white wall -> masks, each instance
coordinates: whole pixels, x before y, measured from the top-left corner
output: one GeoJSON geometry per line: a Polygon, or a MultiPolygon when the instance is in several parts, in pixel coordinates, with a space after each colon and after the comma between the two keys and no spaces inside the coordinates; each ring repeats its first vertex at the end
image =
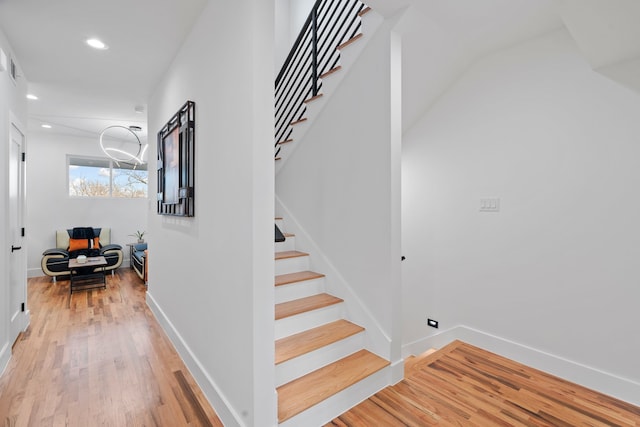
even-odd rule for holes
{"type": "Polygon", "coordinates": [[[276,75],[280,70],[303,26],[316,0],[275,0],[275,69],[276,75]]]}
{"type": "Polygon", "coordinates": [[[325,268],[330,266],[332,271],[319,271],[327,276],[327,292],[346,298],[348,310],[357,303],[349,294],[354,294],[392,344],[383,351],[374,348],[386,359],[400,357],[391,348],[400,345],[400,336],[394,332],[394,316],[399,313],[400,270],[399,211],[400,171],[400,128],[393,125],[392,118],[397,111],[399,99],[392,110],[392,100],[399,96],[399,87],[392,93],[392,76],[399,80],[399,67],[392,68],[392,58],[398,66],[400,58],[392,55],[392,48],[399,51],[400,47],[392,43],[389,27],[384,24],[368,43],[356,62],[345,69],[346,75],[338,88],[332,90],[329,101],[318,114],[311,117],[312,123],[303,138],[292,143],[297,146],[276,176],[276,193],[287,212],[282,212],[286,218],[292,216],[319,252],[316,256],[310,246],[300,249],[311,253],[312,268],[317,268],[321,258],[326,259],[325,268]]]}
{"type": "Polygon", "coordinates": [[[411,345],[439,332],[426,326],[427,316],[440,321],[440,331],[462,325],[640,384],[640,343],[639,339],[640,260],[640,199],[637,186],[640,181],[640,96],[592,71],[566,32],[560,31],[487,57],[475,64],[405,136],[403,142],[403,253],[408,258],[403,265],[404,342],[411,345]],[[490,196],[502,199],[500,213],[479,213],[479,200],[490,196]]]}
{"type": "MultiPolygon", "coordinates": [[[[128,236],[138,230],[147,230],[147,220],[150,203],[148,199],[102,198],[86,198],[68,197],[67,155],[75,155],[106,158],[99,146],[98,138],[71,136],[41,131],[30,134],[27,168],[27,204],[28,272],[30,277],[43,275],[40,262],[44,250],[55,247],[55,231],[80,226],[111,227],[111,242],[122,245],[125,258],[124,265],[128,264],[129,251],[126,243],[134,242],[136,238],[128,236]]],[[[155,188],[150,186],[150,194],[155,201],[155,188]]],[[[155,172],[151,168],[151,176],[155,172]]]]}
{"type": "MultiPolygon", "coordinates": [[[[150,241],[148,302],[225,425],[267,426],[276,424],[276,406],[274,358],[273,219],[274,215],[273,168],[273,113],[274,3],[260,0],[210,0],[149,102],[149,129],[160,129],[187,100],[196,102],[195,218],[182,218],[149,214],[150,241]]],[[[156,147],[150,147],[149,159],[156,159],[156,147]]],[[[157,188],[154,175],[150,188],[157,188]]]]}
{"type": "MultiPolygon", "coordinates": [[[[0,47],[7,57],[7,70],[0,72],[0,171],[0,198],[3,202],[4,206],[8,206],[8,172],[10,129],[10,122],[12,118],[20,122],[22,126],[26,126],[27,120],[27,112],[26,91],[27,83],[24,77],[20,77],[15,81],[11,78],[8,70],[10,59],[13,55],[13,50],[0,27],[0,47]]],[[[0,209],[0,245],[3,249],[0,256],[0,373],[3,371],[11,355],[11,346],[15,337],[10,337],[9,280],[9,261],[11,242],[10,235],[8,231],[9,224],[8,209],[0,209]]],[[[22,75],[19,59],[14,57],[14,61],[18,67],[18,74],[22,75]]]]}
{"type": "Polygon", "coordinates": [[[290,46],[294,43],[301,30],[304,23],[308,17],[315,2],[315,0],[289,0],[290,8],[290,46]]]}
{"type": "Polygon", "coordinates": [[[274,27],[275,40],[274,38],[275,53],[274,57],[275,61],[274,66],[276,76],[281,68],[292,46],[290,24],[290,0],[274,0],[275,5],[274,16],[275,20],[274,27]]]}

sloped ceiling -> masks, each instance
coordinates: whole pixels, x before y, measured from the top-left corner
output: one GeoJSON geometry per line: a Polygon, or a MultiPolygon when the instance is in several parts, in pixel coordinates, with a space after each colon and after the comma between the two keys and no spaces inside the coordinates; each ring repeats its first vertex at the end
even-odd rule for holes
{"type": "Polygon", "coordinates": [[[579,48],[594,70],[631,89],[640,92],[640,1],[634,0],[561,0],[561,10],[563,21],[579,48]]]}
{"type": "Polygon", "coordinates": [[[403,130],[409,128],[421,117],[438,98],[449,87],[479,58],[500,49],[505,48],[562,27],[562,21],[560,17],[556,0],[404,0],[400,2],[385,0],[370,0],[368,4],[387,15],[402,14],[394,30],[402,35],[403,55],[403,130]]]}

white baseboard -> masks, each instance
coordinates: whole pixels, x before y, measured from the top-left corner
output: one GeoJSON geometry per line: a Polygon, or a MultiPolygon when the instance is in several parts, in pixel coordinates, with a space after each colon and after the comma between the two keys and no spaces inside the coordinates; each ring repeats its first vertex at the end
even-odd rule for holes
{"type": "Polygon", "coordinates": [[[150,292],[146,293],[146,302],[172,343],[191,374],[216,412],[218,416],[225,426],[243,426],[240,416],[233,409],[219,388],[211,378],[191,350],[162,309],[157,303],[150,292]]]}
{"type": "Polygon", "coordinates": [[[36,267],[38,268],[28,268],[27,271],[27,278],[38,277],[43,276],[45,275],[40,267],[36,267]]]}
{"type": "Polygon", "coordinates": [[[419,354],[431,348],[441,348],[455,340],[459,340],[484,349],[545,372],[635,405],[640,406],[640,383],[635,382],[555,355],[465,326],[461,325],[429,337],[404,345],[402,351],[403,357],[419,354]]]}
{"type": "Polygon", "coordinates": [[[400,359],[390,363],[390,385],[394,385],[403,380],[404,378],[404,367],[405,359],[400,359]]]}

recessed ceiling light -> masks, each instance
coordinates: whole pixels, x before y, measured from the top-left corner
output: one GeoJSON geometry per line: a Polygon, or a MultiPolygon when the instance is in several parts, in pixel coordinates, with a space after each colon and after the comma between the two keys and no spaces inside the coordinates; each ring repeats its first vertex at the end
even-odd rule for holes
{"type": "Polygon", "coordinates": [[[32,94],[27,94],[26,97],[31,100],[38,100],[38,97],[36,95],[32,94]]]}
{"type": "Polygon", "coordinates": [[[51,125],[47,124],[42,124],[41,127],[47,129],[51,129],[52,127],[51,125]]]}
{"type": "Polygon", "coordinates": [[[90,46],[96,49],[103,50],[109,49],[108,48],[108,47],[105,43],[98,39],[94,38],[86,39],[86,43],[90,46]]]}

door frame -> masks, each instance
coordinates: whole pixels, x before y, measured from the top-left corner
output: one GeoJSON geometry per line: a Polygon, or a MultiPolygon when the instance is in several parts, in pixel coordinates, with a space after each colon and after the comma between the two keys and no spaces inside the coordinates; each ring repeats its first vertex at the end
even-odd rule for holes
{"type": "MultiPolygon", "coordinates": [[[[9,306],[9,322],[8,326],[9,330],[9,340],[12,345],[22,332],[24,332],[29,325],[30,321],[30,313],[27,302],[27,274],[26,270],[28,249],[26,236],[22,236],[20,246],[23,248],[17,253],[10,254],[8,259],[9,285],[7,288],[7,304],[10,304],[13,298],[12,292],[11,271],[15,266],[19,269],[18,274],[19,279],[22,283],[23,289],[23,301],[25,305],[25,309],[14,314],[13,309],[9,306]],[[20,256],[19,261],[15,265],[13,256],[20,256]]],[[[27,136],[26,129],[14,113],[9,111],[9,122],[8,145],[7,167],[11,161],[10,146],[12,143],[12,136],[15,128],[22,136],[22,153],[26,154],[27,148],[27,136]]],[[[18,223],[24,228],[26,221],[26,162],[20,162],[19,173],[20,198],[18,202],[20,205],[18,223]]],[[[9,219],[6,226],[7,228],[7,235],[10,241],[8,243],[13,244],[13,230],[10,229],[11,225],[9,219]]],[[[9,185],[12,177],[7,176],[9,185]]],[[[4,200],[10,196],[7,194],[4,200]]]]}

